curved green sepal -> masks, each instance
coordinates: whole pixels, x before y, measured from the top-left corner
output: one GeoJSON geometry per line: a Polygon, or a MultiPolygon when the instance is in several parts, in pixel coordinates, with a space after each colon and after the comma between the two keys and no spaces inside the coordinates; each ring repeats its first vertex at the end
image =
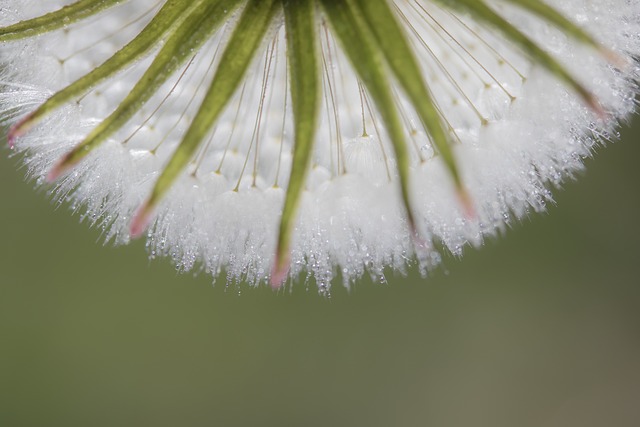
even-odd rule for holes
{"type": "Polygon", "coordinates": [[[78,162],[124,125],[190,57],[194,55],[235,9],[240,0],[198,0],[197,5],[178,28],[173,31],[145,73],[127,96],[119,105],[116,110],[98,125],[85,139],[63,158],[58,167],[62,172],[78,162]]]}
{"type": "Polygon", "coordinates": [[[368,91],[371,95],[382,118],[394,149],[402,196],[407,218],[411,232],[415,234],[415,222],[410,201],[409,184],[410,160],[403,126],[400,120],[386,70],[385,59],[381,51],[376,38],[364,21],[363,17],[357,13],[349,2],[330,0],[320,0],[329,22],[341,44],[343,50],[368,91]]]}
{"type": "Polygon", "coordinates": [[[370,31],[375,35],[379,48],[384,55],[386,60],[419,116],[458,188],[462,187],[461,179],[451,147],[450,142],[437,109],[422,74],[405,34],[396,20],[393,12],[386,1],[376,0],[350,0],[358,10],[367,24],[370,31]]]}
{"type": "Polygon", "coordinates": [[[39,35],[65,27],[123,2],[125,0],[80,0],[72,4],[65,6],[60,9],[35,18],[26,20],[0,29],[0,42],[18,40],[39,35]]]}
{"type": "Polygon", "coordinates": [[[591,92],[583,85],[562,65],[558,61],[535,42],[497,13],[482,0],[441,0],[439,1],[447,6],[464,10],[468,12],[477,20],[482,21],[503,33],[505,37],[521,49],[537,64],[541,66],[566,85],[573,89],[583,100],[587,105],[600,115],[604,115],[602,108],[591,92]]]}
{"type": "Polygon", "coordinates": [[[191,2],[189,7],[185,8],[182,0],[168,0],[167,2],[141,32],[130,42],[99,66],[69,85],[57,92],[30,114],[12,130],[17,134],[22,134],[57,109],[74,99],[83,95],[89,90],[124,69],[147,53],[161,41],[162,37],[182,22],[184,17],[200,2],[191,2]]]}
{"type": "Polygon", "coordinates": [[[598,42],[589,34],[573,22],[567,18],[553,7],[539,0],[505,0],[540,17],[548,22],[553,24],[565,33],[573,37],[581,42],[596,48],[600,48],[598,42]]]}
{"type": "Polygon", "coordinates": [[[275,260],[271,278],[272,286],[279,287],[286,277],[288,271],[290,245],[298,207],[306,179],[314,144],[318,117],[320,91],[316,34],[315,5],[314,0],[283,0],[287,46],[288,66],[294,123],[295,137],[292,166],[281,219],[275,260]]]}
{"type": "Polygon", "coordinates": [[[245,74],[274,20],[274,16],[281,6],[277,0],[249,0],[231,35],[209,88],[200,107],[182,141],[163,170],[145,204],[141,207],[139,213],[131,224],[132,232],[139,229],[139,224],[144,224],[155,207],[170,188],[181,172],[191,159],[209,131],[212,125],[222,112],[240,85],[245,74]]]}

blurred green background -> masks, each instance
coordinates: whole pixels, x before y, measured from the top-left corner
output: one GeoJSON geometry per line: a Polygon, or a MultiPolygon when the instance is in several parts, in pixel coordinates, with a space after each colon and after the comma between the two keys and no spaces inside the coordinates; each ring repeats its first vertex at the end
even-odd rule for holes
{"type": "Polygon", "coordinates": [[[557,193],[558,207],[551,207],[548,214],[534,216],[480,250],[469,250],[462,260],[450,259],[428,279],[391,277],[388,285],[361,282],[350,295],[336,286],[330,302],[299,286],[292,294],[276,294],[267,289],[225,291],[223,286],[212,287],[207,276],[177,275],[167,262],[148,262],[142,242],[119,248],[101,246],[99,233],[82,224],[64,208],[56,209],[43,193],[35,192],[3,150],[0,163],[0,426],[472,426],[619,427],[640,425],[640,223],[640,170],[640,121],[624,131],[622,141],[600,150],[580,179],[557,193]]]}

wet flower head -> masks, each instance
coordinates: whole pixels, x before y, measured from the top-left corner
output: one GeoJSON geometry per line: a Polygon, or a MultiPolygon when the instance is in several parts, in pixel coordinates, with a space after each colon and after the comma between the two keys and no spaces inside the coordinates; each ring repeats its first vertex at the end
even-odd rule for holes
{"type": "Polygon", "coordinates": [[[387,267],[402,271],[415,262],[424,273],[439,262],[441,250],[459,254],[467,243],[475,245],[529,212],[542,210],[551,197],[549,190],[577,170],[594,145],[611,138],[619,122],[634,112],[640,48],[640,8],[636,0],[569,0],[561,2],[525,0],[0,0],[1,112],[11,147],[22,154],[30,175],[104,231],[107,240],[122,242],[145,234],[151,256],[170,256],[180,270],[202,269],[228,281],[269,282],[276,287],[301,275],[313,276],[323,293],[338,275],[346,285],[366,273],[381,279],[387,267]]]}

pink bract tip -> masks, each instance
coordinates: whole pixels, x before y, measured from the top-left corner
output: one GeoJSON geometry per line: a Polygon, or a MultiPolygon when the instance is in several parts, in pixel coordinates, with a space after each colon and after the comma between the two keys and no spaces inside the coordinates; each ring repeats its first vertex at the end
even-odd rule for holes
{"type": "Polygon", "coordinates": [[[14,149],[15,147],[15,142],[17,138],[22,135],[21,134],[18,128],[19,124],[12,126],[9,130],[7,135],[7,139],[8,145],[10,149],[14,149]]]}
{"type": "Polygon", "coordinates": [[[602,121],[607,121],[611,118],[602,105],[596,97],[592,96],[588,101],[588,106],[597,117],[602,121]]]}
{"type": "Polygon", "coordinates": [[[413,245],[416,250],[426,250],[430,249],[430,245],[428,243],[418,232],[414,230],[411,236],[413,245]]]}
{"type": "Polygon", "coordinates": [[[9,128],[8,135],[7,134],[8,144],[11,149],[15,148],[15,143],[16,139],[23,135],[28,129],[27,123],[31,120],[33,114],[29,114],[18,122],[9,128]]]}
{"type": "Polygon", "coordinates": [[[621,54],[610,49],[604,48],[600,48],[600,51],[605,58],[606,58],[609,63],[615,67],[624,71],[628,70],[632,63],[629,58],[621,54]]]}
{"type": "Polygon", "coordinates": [[[60,161],[55,164],[47,174],[45,179],[47,183],[52,183],[54,182],[64,173],[65,169],[62,161],[60,161]]]}
{"type": "Polygon", "coordinates": [[[457,192],[458,198],[465,217],[468,220],[472,220],[476,218],[477,214],[474,203],[469,193],[463,188],[459,188],[457,192]]]}
{"type": "Polygon", "coordinates": [[[140,207],[137,212],[134,216],[132,221],[130,225],[130,234],[131,238],[136,239],[141,237],[144,233],[148,226],[150,218],[150,213],[148,205],[146,203],[140,207]]]}
{"type": "Polygon", "coordinates": [[[272,269],[270,281],[271,287],[274,291],[280,289],[283,285],[288,275],[290,268],[290,258],[288,254],[284,260],[277,256],[272,269]]]}

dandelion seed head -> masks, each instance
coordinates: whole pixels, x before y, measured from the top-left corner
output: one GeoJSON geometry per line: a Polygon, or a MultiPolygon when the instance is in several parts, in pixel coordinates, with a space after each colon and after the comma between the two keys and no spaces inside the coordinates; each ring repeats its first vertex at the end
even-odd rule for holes
{"type": "MultiPolygon", "coordinates": [[[[367,273],[377,280],[390,269],[402,272],[416,262],[424,273],[440,262],[442,248],[459,256],[466,245],[478,245],[519,218],[544,210],[552,198],[550,190],[582,168],[582,161],[596,145],[611,139],[618,124],[634,112],[639,67],[633,60],[640,52],[640,9],[634,0],[569,0],[554,6],[624,62],[623,67],[554,26],[507,1],[490,1],[491,7],[548,52],[596,98],[606,112],[606,121],[598,117],[576,94],[501,33],[467,13],[445,8],[446,2],[397,0],[389,2],[414,52],[449,139],[474,215],[467,215],[449,169],[406,92],[396,80],[391,87],[407,142],[412,208],[418,237],[409,226],[399,184],[399,168],[388,126],[323,13],[317,15],[321,96],[315,143],[293,227],[288,278],[313,276],[324,293],[338,275],[346,286],[367,273]]],[[[154,210],[145,233],[150,256],[170,257],[180,271],[205,270],[215,279],[224,273],[226,281],[258,284],[270,281],[283,205],[287,196],[295,146],[284,21],[278,14],[242,82],[176,182],[154,210]]],[[[87,222],[102,228],[106,240],[126,244],[131,238],[129,226],[195,118],[242,10],[241,5],[129,120],[51,186],[54,197],[71,205],[87,222]]],[[[56,31],[1,45],[0,106],[4,123],[10,126],[42,104],[46,99],[105,62],[143,30],[166,2],[155,0],[131,0],[56,31]]],[[[119,106],[151,64],[163,44],[76,100],[66,104],[16,140],[15,151],[22,153],[29,176],[41,184],[58,162],[119,106]]],[[[73,2],[0,0],[1,26],[39,16],[73,2]]]]}

